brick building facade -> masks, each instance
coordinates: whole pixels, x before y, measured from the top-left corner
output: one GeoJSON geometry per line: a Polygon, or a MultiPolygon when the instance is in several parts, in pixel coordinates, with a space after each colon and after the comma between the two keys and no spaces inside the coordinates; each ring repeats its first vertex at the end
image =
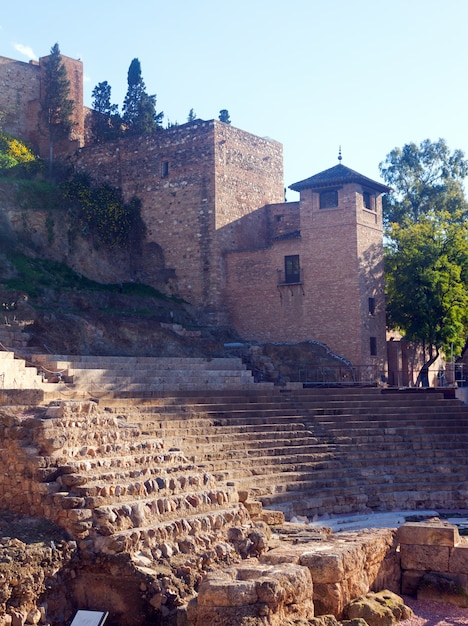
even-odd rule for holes
{"type": "MultiPolygon", "coordinates": [[[[72,158],[76,170],[90,172],[97,183],[106,182],[122,188],[126,199],[136,194],[142,201],[142,214],[147,227],[147,241],[161,248],[168,290],[192,303],[206,323],[233,326],[246,341],[295,342],[318,340],[355,365],[370,366],[385,370],[386,359],[381,196],[388,188],[340,164],[290,187],[301,194],[298,202],[284,203],[282,146],[277,142],[248,133],[220,121],[196,121],[148,135],[81,147],[72,158]]],[[[5,130],[40,144],[33,112],[39,110],[42,58],[38,64],[27,64],[0,58],[0,87],[7,86],[0,96],[0,110],[7,112],[5,130]]],[[[83,145],[86,112],[82,104],[82,63],[64,57],[77,106],[74,147],[83,145]]],[[[147,282],[145,275],[128,277],[147,282]]]]}
{"type": "Polygon", "coordinates": [[[300,202],[271,205],[264,208],[268,237],[254,248],[230,253],[227,257],[227,283],[226,296],[233,323],[243,337],[262,341],[298,342],[313,339],[325,343],[336,353],[345,357],[355,365],[371,366],[384,371],[386,356],[381,194],[387,191],[386,187],[340,164],[290,187],[300,193],[300,202]]]}

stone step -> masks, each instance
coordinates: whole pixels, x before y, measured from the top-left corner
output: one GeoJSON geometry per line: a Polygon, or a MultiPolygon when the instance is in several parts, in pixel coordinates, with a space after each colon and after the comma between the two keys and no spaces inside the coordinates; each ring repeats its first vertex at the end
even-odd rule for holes
{"type": "MultiPolygon", "coordinates": [[[[270,432],[267,437],[263,432],[243,433],[226,433],[199,435],[183,435],[185,434],[172,435],[170,439],[172,446],[176,440],[177,445],[193,454],[197,451],[203,452],[218,449],[221,451],[231,449],[243,450],[251,448],[262,449],[260,448],[275,446],[288,447],[306,447],[310,449],[319,444],[318,440],[313,438],[308,435],[307,431],[294,431],[285,433],[286,432],[270,432]]],[[[165,433],[164,438],[170,438],[165,433]]]]}
{"type": "Polygon", "coordinates": [[[136,370],[133,371],[127,370],[118,371],[110,369],[97,369],[99,368],[87,369],[69,368],[65,370],[67,376],[73,378],[73,382],[79,382],[82,384],[89,382],[97,382],[108,383],[115,380],[127,383],[141,384],[162,382],[176,378],[180,378],[182,381],[187,382],[193,379],[205,379],[210,377],[214,379],[230,379],[251,380],[252,376],[251,372],[247,370],[219,369],[201,369],[195,368],[189,371],[175,369],[165,370],[150,370],[144,369],[140,371],[136,370]]]}
{"type": "MultiPolygon", "coordinates": [[[[403,494],[412,502],[419,501],[422,497],[429,501],[429,494],[439,491],[444,494],[444,497],[447,501],[447,493],[452,492],[456,493],[459,489],[458,484],[454,485],[449,481],[433,481],[433,483],[429,482],[420,484],[415,482],[412,489],[406,482],[400,483],[374,483],[372,490],[366,489],[365,485],[343,486],[331,483],[317,484],[310,488],[310,482],[291,484],[291,489],[263,495],[257,493],[256,498],[260,500],[265,508],[271,508],[285,511],[289,509],[289,514],[301,514],[312,515],[328,513],[351,512],[360,503],[375,510],[384,507],[384,510],[396,509],[397,494],[403,494]],[[331,508],[325,508],[324,501],[330,503],[340,501],[350,503],[348,511],[331,508]],[[306,513],[306,509],[312,506],[314,508],[306,513]],[[392,498],[396,503],[391,504],[392,498]],[[424,488],[431,486],[430,490],[424,488]]],[[[466,495],[459,496],[461,502],[466,495]]],[[[423,507],[419,506],[414,506],[415,509],[423,507]]]]}
{"type": "Polygon", "coordinates": [[[203,428],[203,424],[211,424],[215,427],[222,428],[238,428],[253,427],[257,429],[263,427],[268,428],[277,425],[279,427],[288,425],[292,426],[296,425],[300,428],[304,428],[304,424],[300,420],[301,416],[296,414],[290,415],[273,415],[260,417],[245,415],[230,419],[224,417],[218,418],[211,416],[194,418],[194,417],[181,418],[181,414],[175,413],[171,415],[148,416],[145,420],[143,415],[141,421],[130,414],[128,417],[132,422],[140,424],[142,428],[150,428],[153,424],[155,427],[182,428],[182,433],[186,423],[189,427],[193,424],[196,428],[198,424],[203,428]]]}
{"type": "Polygon", "coordinates": [[[108,368],[136,368],[140,367],[147,368],[157,366],[168,369],[173,367],[177,369],[185,368],[190,369],[195,366],[208,367],[211,369],[219,368],[224,369],[228,364],[230,368],[246,369],[240,358],[236,357],[216,357],[212,358],[202,357],[167,357],[133,356],[109,356],[87,355],[63,355],[35,354],[31,356],[32,363],[52,363],[60,366],[65,367],[71,364],[80,364],[80,367],[85,367],[98,368],[102,365],[108,368]]]}
{"type": "Polygon", "coordinates": [[[105,500],[93,512],[97,527],[108,523],[110,518],[112,524],[119,524],[122,529],[142,527],[169,520],[176,520],[189,516],[202,513],[213,513],[218,509],[222,510],[228,505],[235,505],[237,501],[237,492],[232,488],[225,488],[191,492],[160,497],[149,497],[142,494],[136,498],[118,498],[114,495],[111,502],[106,502],[106,498],[100,498],[99,501],[105,500]]]}
{"type": "Polygon", "coordinates": [[[318,442],[318,438],[312,436],[310,431],[306,430],[304,425],[296,422],[249,424],[245,424],[236,426],[232,425],[214,425],[205,420],[194,420],[193,424],[191,420],[181,422],[184,429],[181,436],[181,426],[173,426],[171,421],[168,425],[164,422],[148,424],[144,422],[139,424],[140,428],[145,429],[145,432],[153,432],[148,426],[155,428],[154,432],[159,432],[164,437],[182,436],[190,439],[198,437],[203,441],[204,437],[215,438],[219,437],[222,438],[233,435],[238,435],[245,438],[252,436],[256,433],[268,434],[269,437],[279,438],[287,433],[309,433],[307,435],[318,442]]]}
{"type": "Polygon", "coordinates": [[[391,440],[400,440],[411,439],[416,442],[421,438],[426,438],[431,435],[441,435],[445,438],[452,435],[464,437],[468,432],[468,424],[461,424],[453,421],[449,423],[442,422],[436,425],[409,426],[406,428],[396,428],[391,426],[384,428],[349,428],[335,427],[331,425],[322,425],[325,429],[327,434],[343,442],[343,438],[355,443],[370,443],[383,442],[391,440]]]}
{"type": "MultiPolygon", "coordinates": [[[[207,397],[190,397],[184,398],[179,396],[142,399],[140,400],[145,401],[177,410],[194,411],[229,411],[235,408],[239,410],[251,410],[253,406],[269,408],[291,408],[316,414],[349,415],[359,414],[366,415],[364,409],[374,409],[378,411],[401,413],[400,409],[410,407],[414,409],[426,407],[429,411],[438,410],[438,406],[451,407],[461,407],[467,410],[457,399],[444,400],[441,396],[439,399],[430,397],[419,399],[415,398],[410,400],[392,398],[391,402],[382,396],[367,401],[359,400],[352,400],[342,397],[333,401],[318,397],[307,402],[284,393],[278,393],[273,390],[271,394],[266,394],[255,393],[247,395],[233,395],[231,391],[227,390],[219,399],[214,400],[213,396],[207,397]]],[[[116,398],[113,403],[117,405],[120,399],[116,398]]]]}
{"type": "MultiPolygon", "coordinates": [[[[169,558],[174,552],[205,552],[210,545],[215,543],[225,536],[227,526],[241,526],[248,521],[245,509],[236,503],[229,507],[219,508],[215,511],[198,514],[191,514],[187,512],[182,520],[161,520],[148,522],[143,526],[137,526],[133,525],[137,520],[135,516],[128,521],[133,524],[128,528],[116,529],[110,536],[107,531],[96,540],[98,548],[105,553],[112,554],[123,552],[135,553],[142,549],[147,554],[149,550],[153,556],[148,562],[148,566],[152,565],[153,558],[158,561],[162,558],[169,558]]],[[[106,529],[106,510],[103,509],[101,527],[106,529]]],[[[114,512],[110,511],[109,515],[112,520],[114,512]]]]}
{"type": "Polygon", "coordinates": [[[306,472],[310,475],[322,471],[337,472],[343,473],[340,463],[332,457],[304,454],[300,455],[283,455],[279,462],[276,456],[266,455],[263,457],[254,457],[250,458],[234,457],[208,459],[203,459],[201,462],[209,472],[218,476],[222,475],[223,479],[228,481],[235,478],[248,477],[266,475],[271,473],[282,472],[289,477],[285,480],[290,480],[289,473],[296,471],[306,472]],[[241,467],[238,463],[233,464],[233,461],[242,461],[241,467]]]}

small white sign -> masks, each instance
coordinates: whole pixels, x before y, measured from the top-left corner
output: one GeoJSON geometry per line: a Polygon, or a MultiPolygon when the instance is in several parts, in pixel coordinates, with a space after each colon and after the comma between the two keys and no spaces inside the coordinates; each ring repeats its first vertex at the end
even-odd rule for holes
{"type": "Polygon", "coordinates": [[[93,611],[85,610],[78,610],[70,626],[99,626],[103,625],[108,616],[108,612],[93,611]]]}

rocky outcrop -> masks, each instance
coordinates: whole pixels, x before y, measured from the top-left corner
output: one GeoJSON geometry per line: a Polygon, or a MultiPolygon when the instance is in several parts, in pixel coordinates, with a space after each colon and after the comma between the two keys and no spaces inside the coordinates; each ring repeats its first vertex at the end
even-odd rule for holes
{"type": "Polygon", "coordinates": [[[372,593],[360,598],[356,598],[345,607],[344,613],[344,617],[349,620],[362,619],[370,626],[391,626],[399,621],[408,619],[413,616],[413,612],[411,608],[405,605],[401,597],[394,593],[385,590],[377,593],[372,593]]]}

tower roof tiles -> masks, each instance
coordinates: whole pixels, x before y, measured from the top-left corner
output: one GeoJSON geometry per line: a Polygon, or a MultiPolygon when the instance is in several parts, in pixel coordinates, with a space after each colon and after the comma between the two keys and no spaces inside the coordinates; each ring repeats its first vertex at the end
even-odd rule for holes
{"type": "Polygon", "coordinates": [[[340,163],[339,164],[321,172],[313,176],[293,184],[288,187],[294,191],[300,191],[306,189],[313,189],[328,188],[332,186],[353,183],[358,183],[370,188],[380,193],[385,193],[390,191],[389,187],[371,179],[340,163]]]}

